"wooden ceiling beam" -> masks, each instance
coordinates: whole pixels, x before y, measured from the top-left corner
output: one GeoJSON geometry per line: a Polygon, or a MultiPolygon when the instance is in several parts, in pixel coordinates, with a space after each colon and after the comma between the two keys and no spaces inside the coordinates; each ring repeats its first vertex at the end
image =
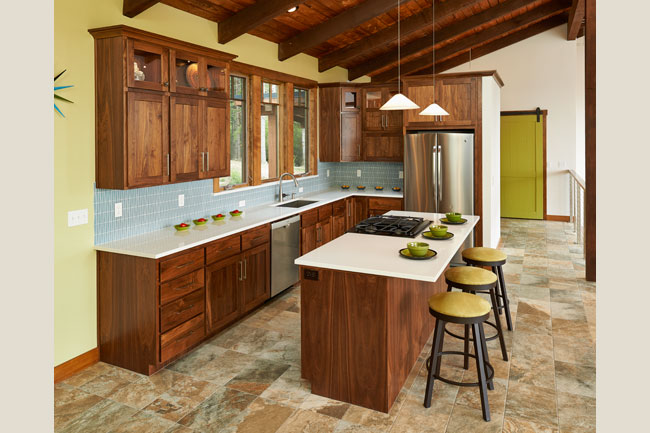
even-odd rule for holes
{"type": "MultiPolygon", "coordinates": [[[[455,38],[473,29],[518,10],[529,5],[532,0],[508,0],[503,3],[445,27],[436,32],[436,44],[443,43],[448,40],[455,38]]],[[[352,67],[348,68],[348,80],[352,80],[395,63],[397,59],[397,47],[386,53],[352,67]]],[[[429,35],[416,39],[404,45],[401,49],[402,59],[423,51],[430,51],[432,42],[431,33],[429,35]]]]}
{"type": "Polygon", "coordinates": [[[123,0],[123,15],[132,18],[143,12],[159,2],[161,0],[123,0]]]}
{"type": "Polygon", "coordinates": [[[231,41],[240,36],[278,16],[287,13],[288,10],[303,3],[305,0],[266,0],[258,2],[241,10],[218,24],[218,42],[224,44],[231,41]]]}
{"type": "Polygon", "coordinates": [[[579,35],[585,16],[585,0],[573,0],[569,15],[567,30],[567,40],[575,40],[579,35]]]}
{"type": "MultiPolygon", "coordinates": [[[[567,10],[570,5],[564,0],[554,0],[513,18],[447,45],[436,51],[436,58],[442,61],[457,54],[481,45],[504,34],[521,28],[552,16],[557,15],[567,10]]],[[[401,74],[406,75],[433,65],[432,58],[427,51],[427,54],[405,63],[401,65],[401,74]]],[[[373,82],[384,82],[395,78],[398,74],[397,66],[371,77],[373,82]]]]}
{"type": "Polygon", "coordinates": [[[337,35],[343,33],[388,11],[396,7],[396,0],[367,0],[347,10],[316,26],[302,32],[279,44],[278,55],[279,60],[283,61],[300,53],[310,48],[320,44],[337,35]]]}
{"type": "MultiPolygon", "coordinates": [[[[394,24],[354,43],[326,54],[319,59],[319,71],[322,72],[338,65],[340,65],[354,58],[367,53],[376,48],[397,40],[397,24],[394,24]]],[[[412,33],[431,26],[432,18],[431,8],[427,8],[401,21],[401,32],[402,38],[412,33]]],[[[441,20],[457,13],[464,9],[472,6],[483,1],[481,0],[469,0],[447,1],[443,3],[437,0],[436,11],[436,20],[441,20]]]]}
{"type": "MultiPolygon", "coordinates": [[[[471,56],[471,60],[469,50],[441,62],[437,62],[435,69],[436,73],[440,73],[461,65],[516,43],[566,23],[567,13],[556,15],[501,38],[472,49],[471,56]]],[[[428,67],[414,72],[412,75],[431,74],[433,70],[430,65],[428,67]]]]}

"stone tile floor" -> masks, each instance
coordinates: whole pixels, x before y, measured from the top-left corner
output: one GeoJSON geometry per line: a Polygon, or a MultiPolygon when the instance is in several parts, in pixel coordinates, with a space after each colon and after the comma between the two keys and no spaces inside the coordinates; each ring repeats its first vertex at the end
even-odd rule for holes
{"type": "MultiPolygon", "coordinates": [[[[430,350],[430,343],[426,346],[390,413],[385,414],[310,394],[310,384],[300,378],[300,290],[292,289],[173,364],[149,377],[100,362],[55,386],[55,432],[343,432],[595,432],[595,285],[584,280],[584,259],[568,223],[502,219],[502,247],[508,255],[508,264],[504,267],[515,330],[505,335],[511,361],[502,361],[496,340],[489,342],[490,357],[495,369],[495,390],[489,392],[492,422],[482,421],[477,387],[461,388],[436,382],[432,407],[426,410],[422,404],[426,379],[424,361],[430,350]]],[[[475,381],[475,368],[462,370],[462,359],[443,359],[442,375],[456,380],[475,381]]],[[[447,337],[445,349],[462,343],[447,337]]]]}

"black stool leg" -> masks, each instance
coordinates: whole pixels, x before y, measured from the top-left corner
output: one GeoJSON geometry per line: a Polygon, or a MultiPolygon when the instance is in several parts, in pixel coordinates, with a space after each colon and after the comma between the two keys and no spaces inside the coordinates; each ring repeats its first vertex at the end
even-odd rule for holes
{"type": "MultiPolygon", "coordinates": [[[[498,305],[498,314],[502,314],[503,303],[502,302],[502,294],[500,289],[501,283],[500,285],[500,281],[497,281],[497,284],[495,288],[497,297],[498,305]]],[[[495,275],[499,276],[497,269],[497,267],[493,266],[492,267],[492,271],[495,275]]]]}
{"type": "Polygon", "coordinates": [[[469,341],[470,325],[466,324],[464,326],[465,331],[464,346],[464,368],[466,371],[469,367],[469,341]]]}
{"type": "Polygon", "coordinates": [[[447,292],[451,292],[452,290],[452,285],[450,284],[448,284],[447,292]]]}
{"type": "MultiPolygon", "coordinates": [[[[487,349],[487,343],[485,338],[484,329],[483,323],[480,323],[479,326],[480,340],[483,353],[484,362],[489,364],[489,357],[487,349]]],[[[490,379],[487,384],[488,391],[489,390],[494,390],[494,388],[493,379],[490,379]]],[[[487,371],[486,374],[487,376],[487,371]]]]}
{"type": "Polygon", "coordinates": [[[499,283],[503,300],[507,325],[508,330],[511,331],[513,330],[510,311],[509,304],[509,300],[506,289],[505,280],[503,274],[502,266],[497,267],[499,283]]]}
{"type": "Polygon", "coordinates": [[[504,361],[508,361],[508,358],[506,346],[504,339],[503,332],[501,324],[500,317],[498,313],[498,309],[495,290],[491,288],[490,295],[494,312],[494,317],[500,343],[503,359],[504,361]]]}
{"type": "Polygon", "coordinates": [[[483,356],[483,350],[481,341],[485,342],[481,338],[481,333],[479,327],[483,325],[475,322],[472,327],[474,342],[474,349],[476,356],[477,373],[479,385],[483,417],[485,421],[490,421],[490,411],[487,392],[486,381],[486,374],[483,356]]]}
{"type": "Polygon", "coordinates": [[[440,361],[439,356],[439,352],[441,352],[442,345],[441,344],[444,337],[444,333],[445,323],[441,320],[437,318],[435,326],[434,338],[432,346],[431,359],[431,364],[429,369],[425,394],[424,405],[425,409],[431,406],[432,393],[434,384],[434,373],[439,372],[439,365],[440,361]]]}

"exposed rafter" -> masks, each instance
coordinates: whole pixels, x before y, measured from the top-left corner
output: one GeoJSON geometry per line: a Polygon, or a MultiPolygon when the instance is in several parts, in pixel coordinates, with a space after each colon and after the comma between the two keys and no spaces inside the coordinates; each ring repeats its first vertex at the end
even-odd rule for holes
{"type": "MultiPolygon", "coordinates": [[[[436,42],[441,43],[459,36],[480,26],[518,10],[530,4],[531,0],[508,0],[484,11],[452,24],[436,31],[436,42]]],[[[348,69],[348,79],[352,80],[380,69],[394,63],[397,57],[397,48],[348,69]]],[[[414,55],[420,52],[431,50],[431,34],[412,41],[402,47],[401,50],[403,58],[414,55]]]]}
{"type": "Polygon", "coordinates": [[[132,18],[143,12],[159,2],[161,0],[123,0],[123,15],[132,18]]]}
{"type": "Polygon", "coordinates": [[[312,47],[320,44],[337,35],[355,27],[396,7],[396,0],[366,0],[366,1],[345,11],[322,23],[298,34],[286,41],[279,43],[278,56],[279,60],[285,60],[306,50],[312,47]]]}
{"type": "Polygon", "coordinates": [[[577,38],[582,27],[585,16],[585,0],[573,0],[569,15],[567,30],[567,40],[574,40],[577,38]]]}
{"type": "MultiPolygon", "coordinates": [[[[319,71],[321,72],[341,64],[361,55],[365,54],[374,49],[397,40],[397,25],[395,24],[354,43],[329,53],[319,59],[319,71]]],[[[418,13],[407,18],[401,22],[401,31],[402,37],[431,26],[432,17],[431,8],[427,8],[418,13]]],[[[447,1],[436,6],[436,20],[442,20],[464,9],[472,6],[481,2],[483,0],[459,0],[457,1],[447,1]]]]}
{"type": "Polygon", "coordinates": [[[241,10],[223,21],[219,22],[218,29],[218,42],[224,44],[244,34],[258,26],[276,17],[285,13],[290,9],[301,4],[305,0],[265,0],[256,2],[256,3],[241,10]]]}
{"type": "MultiPolygon", "coordinates": [[[[462,52],[486,43],[504,34],[521,28],[551,16],[557,15],[568,10],[569,4],[564,0],[555,0],[518,16],[461,39],[456,42],[447,45],[436,51],[437,56],[441,61],[453,56],[457,53],[462,52]]],[[[433,65],[430,56],[423,56],[413,60],[409,61],[401,65],[402,74],[406,75],[433,65]]],[[[390,80],[397,76],[397,68],[395,67],[378,74],[372,77],[372,82],[382,82],[390,80]]]]}

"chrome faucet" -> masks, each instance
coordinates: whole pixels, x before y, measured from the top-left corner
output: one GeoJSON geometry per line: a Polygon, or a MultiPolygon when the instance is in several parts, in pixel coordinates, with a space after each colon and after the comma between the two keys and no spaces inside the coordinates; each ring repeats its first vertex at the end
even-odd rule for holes
{"type": "Polygon", "coordinates": [[[283,179],[285,176],[289,176],[294,179],[293,180],[296,188],[298,188],[299,184],[296,178],[293,174],[286,172],[281,175],[279,179],[279,201],[282,202],[285,196],[288,196],[288,194],[283,194],[283,179]]]}

